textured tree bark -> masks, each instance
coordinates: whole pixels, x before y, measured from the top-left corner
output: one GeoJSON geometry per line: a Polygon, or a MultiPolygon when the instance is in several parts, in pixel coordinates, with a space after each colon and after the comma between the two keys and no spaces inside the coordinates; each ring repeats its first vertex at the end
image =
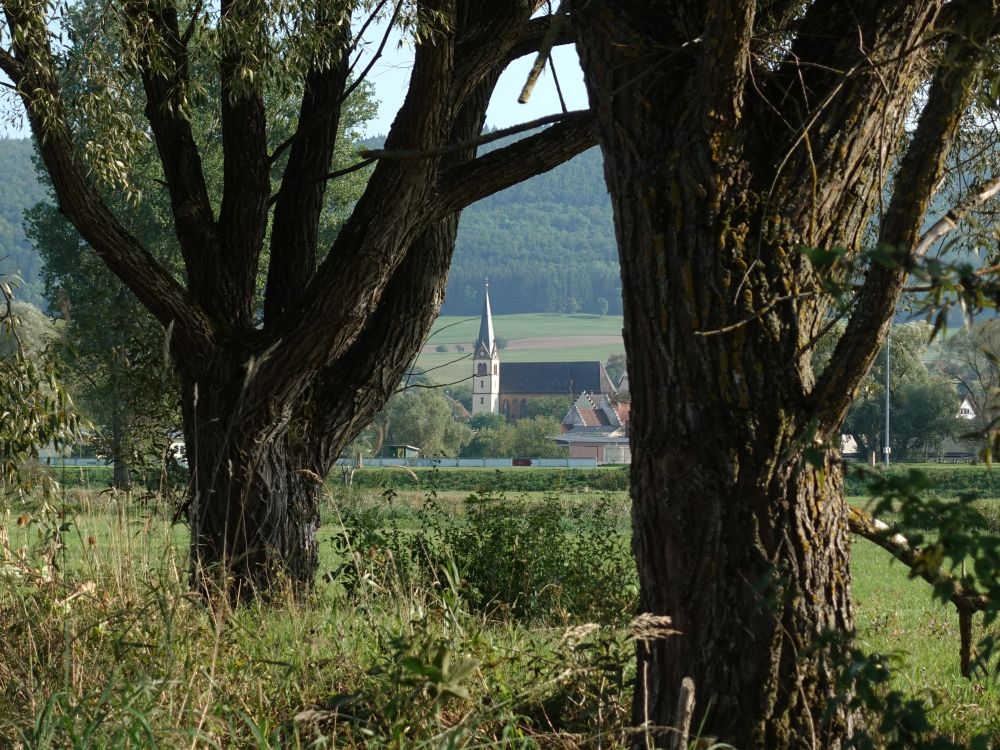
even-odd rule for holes
{"type": "Polygon", "coordinates": [[[853,628],[847,515],[836,441],[844,414],[889,324],[915,237],[974,78],[963,64],[941,68],[899,171],[879,240],[901,252],[899,266],[870,270],[835,363],[816,384],[809,351],[833,305],[800,247],[841,248],[855,255],[901,143],[904,118],[917,86],[935,65],[927,46],[943,2],[867,3],[863,11],[835,0],[805,4],[726,2],[654,4],[628,0],[575,2],[573,15],[591,106],[596,113],[620,252],[632,414],[633,548],[639,573],[641,612],[668,616],[680,634],[639,647],[633,721],[644,729],[636,743],[666,744],[683,678],[692,677],[698,697],[693,725],[705,735],[741,748],[841,748],[860,723],[844,702],[834,703],[839,668],[853,628]],[[781,37],[790,45],[778,50],[763,40],[781,37]]]}

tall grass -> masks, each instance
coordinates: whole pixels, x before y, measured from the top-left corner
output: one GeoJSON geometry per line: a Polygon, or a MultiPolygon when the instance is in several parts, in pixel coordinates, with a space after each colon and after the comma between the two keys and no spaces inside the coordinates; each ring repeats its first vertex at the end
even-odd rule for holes
{"type": "MultiPolygon", "coordinates": [[[[628,552],[628,513],[625,495],[500,496],[339,490],[323,509],[320,580],[309,601],[279,600],[231,611],[194,598],[187,590],[187,533],[161,499],[81,489],[44,502],[10,505],[0,515],[0,747],[55,748],[200,748],[623,747],[629,743],[628,714],[635,644],[629,622],[636,602],[635,576],[628,552]]],[[[858,542],[853,562],[862,646],[896,654],[895,686],[926,699],[941,727],[957,740],[984,731],[1000,736],[1000,691],[992,675],[967,683],[958,674],[957,630],[951,611],[931,602],[924,583],[910,580],[901,566],[890,566],[882,551],[858,542]]]]}
{"type": "MultiPolygon", "coordinates": [[[[612,746],[623,743],[631,646],[624,624],[572,628],[568,615],[520,619],[511,608],[473,607],[455,560],[443,550],[439,558],[423,557],[424,568],[407,570],[397,561],[407,545],[353,547],[339,521],[323,525],[325,577],[307,604],[286,601],[228,611],[208,605],[187,593],[187,536],[162,507],[137,505],[129,496],[77,492],[58,505],[7,509],[0,521],[0,746],[40,748],[171,747],[553,747],[612,746]]],[[[415,537],[397,521],[426,511],[411,507],[386,514],[381,497],[353,496],[341,508],[331,505],[324,517],[357,519],[364,509],[386,536],[415,537]]]]}

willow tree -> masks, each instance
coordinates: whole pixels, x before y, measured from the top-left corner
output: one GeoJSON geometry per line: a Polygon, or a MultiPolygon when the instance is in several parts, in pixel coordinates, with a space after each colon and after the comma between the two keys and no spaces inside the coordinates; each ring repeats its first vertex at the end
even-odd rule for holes
{"type": "MultiPolygon", "coordinates": [[[[573,0],[571,11],[592,109],[596,112],[620,250],[632,410],[633,529],[643,611],[670,617],[678,635],[640,646],[634,720],[652,726],[672,725],[683,678],[692,677],[698,694],[694,726],[738,747],[840,747],[856,723],[851,711],[834,700],[841,656],[853,627],[848,522],[838,455],[838,429],[884,338],[908,273],[955,216],[920,234],[961,120],[982,91],[983,71],[993,60],[997,25],[993,3],[974,0],[814,0],[803,2],[776,0],[573,0]],[[810,350],[832,320],[841,313],[847,319],[828,368],[813,373],[810,350]]],[[[991,191],[973,191],[955,214],[988,197],[991,191]]]]}
{"type": "Polygon", "coordinates": [[[560,163],[595,143],[588,116],[568,115],[547,129],[477,158],[475,146],[495,82],[510,61],[537,48],[549,23],[530,19],[537,3],[438,0],[422,3],[397,2],[224,0],[219,6],[176,0],[112,0],[103,7],[101,32],[83,40],[60,26],[58,4],[6,0],[0,66],[17,90],[61,210],[100,257],[164,326],[181,384],[184,430],[192,477],[189,507],[193,585],[212,589],[218,580],[233,598],[245,599],[283,579],[306,589],[316,569],[319,486],[343,447],[384,403],[423,340],[442,300],[460,210],[471,202],[560,163]],[[380,155],[358,163],[374,163],[366,188],[329,247],[318,245],[327,187],[349,170],[330,170],[342,104],[368,69],[351,26],[352,13],[367,29],[378,15],[406,27],[416,46],[409,88],[380,155]],[[130,157],[146,136],[155,142],[184,268],[179,276],[162,267],[101,197],[101,180],[140,200],[130,176],[130,157]],[[191,113],[200,106],[217,112],[223,160],[221,195],[210,196],[191,113]],[[299,97],[292,135],[269,149],[268,95],[299,97]],[[59,68],[68,57],[66,44],[84,61],[83,86],[71,91],[60,86],[59,68]],[[83,112],[94,137],[79,138],[69,112],[83,112]],[[141,117],[129,118],[135,96],[144,100],[141,117]]]}

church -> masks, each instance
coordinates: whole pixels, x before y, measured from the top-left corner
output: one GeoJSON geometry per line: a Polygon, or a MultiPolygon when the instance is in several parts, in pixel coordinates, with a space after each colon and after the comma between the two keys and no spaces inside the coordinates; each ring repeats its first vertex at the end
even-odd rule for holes
{"type": "Polygon", "coordinates": [[[564,396],[569,403],[585,392],[597,397],[617,395],[618,390],[600,361],[501,363],[494,332],[488,282],[487,281],[478,339],[474,345],[473,360],[473,415],[483,413],[502,414],[509,422],[528,416],[528,403],[532,398],[564,396]]]}

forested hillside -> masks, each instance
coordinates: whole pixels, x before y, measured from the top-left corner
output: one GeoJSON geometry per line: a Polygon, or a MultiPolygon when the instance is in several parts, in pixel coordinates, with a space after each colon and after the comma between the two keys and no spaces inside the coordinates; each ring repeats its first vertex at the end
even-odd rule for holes
{"type": "Polygon", "coordinates": [[[30,140],[14,140],[0,139],[0,175],[4,176],[0,182],[0,272],[15,273],[22,278],[24,285],[18,292],[18,298],[36,305],[43,305],[40,258],[26,238],[23,229],[22,212],[45,197],[45,190],[38,182],[32,160],[33,150],[30,140]]]}
{"type": "MultiPolygon", "coordinates": [[[[474,204],[463,212],[442,315],[478,315],[481,311],[485,277],[490,279],[493,310],[497,315],[544,312],[567,313],[582,312],[622,314],[621,288],[611,208],[603,177],[600,150],[595,147],[567,163],[474,204]]],[[[383,138],[367,139],[362,145],[367,148],[380,148],[383,138]]],[[[481,154],[510,142],[504,140],[480,148],[481,154]]]]}
{"type": "Polygon", "coordinates": [[[603,178],[600,151],[595,148],[557,168],[479,202],[463,212],[443,313],[452,315],[477,314],[481,311],[484,275],[490,278],[494,313],[501,314],[536,312],[621,312],[621,289],[611,209],[603,178]]]}

